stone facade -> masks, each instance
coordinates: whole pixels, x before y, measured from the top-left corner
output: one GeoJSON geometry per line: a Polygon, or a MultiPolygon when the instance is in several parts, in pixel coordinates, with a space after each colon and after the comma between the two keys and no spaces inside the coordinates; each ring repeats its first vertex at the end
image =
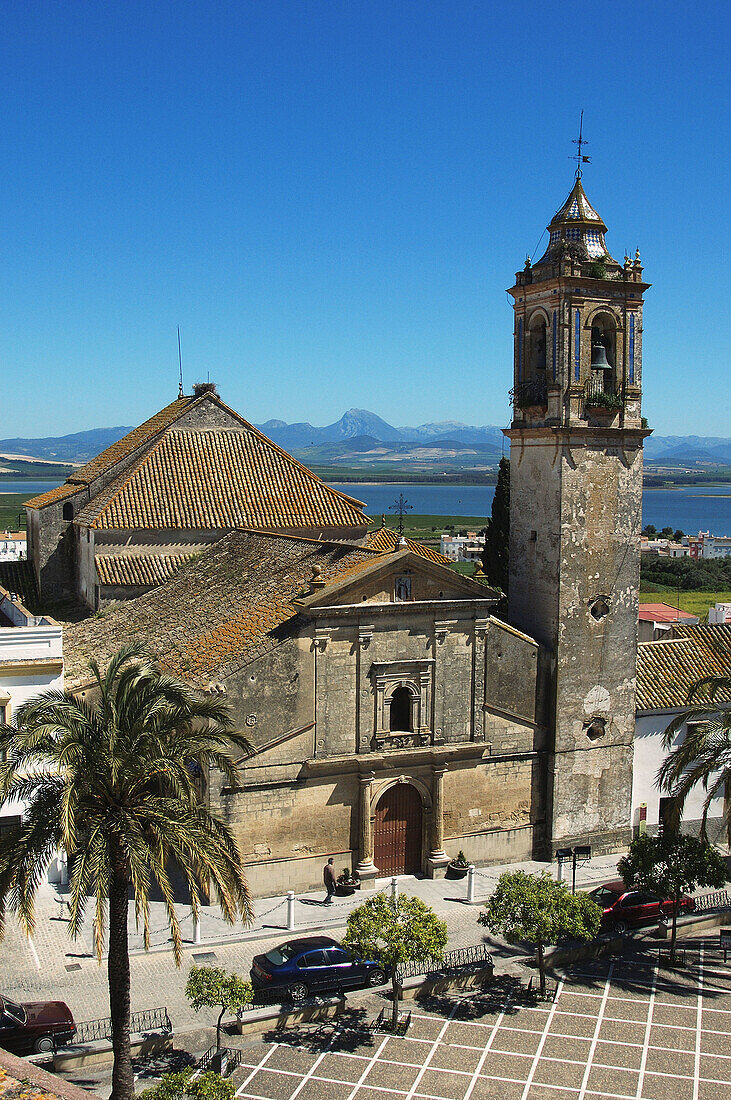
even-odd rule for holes
{"type": "Polygon", "coordinates": [[[579,176],[568,200],[551,223],[549,248],[539,263],[518,273],[511,292],[515,303],[514,420],[507,434],[511,441],[510,621],[534,635],[552,654],[553,709],[547,783],[550,846],[589,842],[596,851],[614,849],[630,837],[642,488],[642,442],[647,433],[641,421],[642,333],[642,270],[638,259],[621,267],[605,252],[603,222],[585,199],[579,176]]]}

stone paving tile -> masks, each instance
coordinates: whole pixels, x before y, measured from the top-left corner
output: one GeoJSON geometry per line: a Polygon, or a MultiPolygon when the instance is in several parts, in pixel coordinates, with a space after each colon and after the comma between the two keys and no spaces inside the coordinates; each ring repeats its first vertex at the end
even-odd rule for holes
{"type": "Polygon", "coordinates": [[[549,1033],[546,1038],[541,1052],[548,1057],[561,1057],[573,1061],[584,1061],[588,1056],[591,1040],[587,1038],[578,1039],[573,1037],[569,1039],[549,1033]]]}
{"type": "Polygon", "coordinates": [[[400,1089],[406,1092],[412,1087],[421,1067],[379,1063],[374,1064],[370,1069],[364,1083],[370,1087],[384,1087],[400,1089]]]}
{"type": "Polygon", "coordinates": [[[426,1043],[412,1041],[408,1038],[401,1039],[390,1037],[382,1052],[382,1057],[394,1062],[420,1067],[424,1062],[425,1058],[428,1053],[429,1047],[426,1043]]]}
{"type": "Polygon", "coordinates": [[[536,1032],[510,1031],[500,1029],[497,1034],[493,1043],[492,1049],[508,1052],[534,1056],[540,1041],[540,1034],[536,1032]]]}
{"type": "MultiPolygon", "coordinates": [[[[342,1084],[326,1082],[310,1079],[297,1094],[297,1100],[344,1100],[349,1094],[342,1084]]],[[[360,1100],[363,1094],[360,1090],[357,1095],[360,1100]]],[[[391,1095],[391,1100],[397,1099],[391,1095]]]]}
{"type": "Polygon", "coordinates": [[[695,1027],[697,1012],[697,1006],[684,1005],[676,1002],[660,1003],[656,1001],[653,1010],[653,1022],[659,1024],[671,1024],[695,1027]]]}
{"type": "MultiPolygon", "coordinates": [[[[461,1070],[472,1074],[477,1066],[482,1053],[482,1049],[471,1050],[460,1047],[440,1044],[432,1056],[429,1064],[430,1068],[461,1070]]],[[[483,1047],[489,1033],[484,1033],[483,1047]]]]}
{"type": "Polygon", "coordinates": [[[649,1073],[645,1075],[642,1095],[655,1098],[653,1100],[693,1100],[693,1081],[677,1077],[663,1077],[649,1073]]]}
{"type": "Polygon", "coordinates": [[[533,1058],[522,1055],[508,1055],[497,1053],[491,1049],[487,1054],[481,1070],[481,1076],[494,1077],[504,1077],[516,1080],[526,1081],[533,1058]]]}
{"type": "Polygon", "coordinates": [[[730,1031],[719,1034],[713,1034],[706,1032],[702,1033],[701,1044],[701,1049],[704,1054],[724,1054],[731,1053],[731,1046],[730,1031]]]}
{"type": "Polygon", "coordinates": [[[615,1066],[627,1069],[639,1069],[641,1064],[643,1051],[641,1047],[622,1046],[605,1039],[599,1039],[595,1048],[594,1062],[607,1066],[615,1066]]]}
{"type": "MultiPolygon", "coordinates": [[[[267,1060],[266,1068],[270,1070],[286,1070],[304,1074],[309,1070],[315,1061],[316,1055],[286,1045],[277,1047],[267,1060]]],[[[267,1049],[265,1048],[259,1056],[259,1061],[267,1049]]]]}
{"type": "MultiPolygon", "coordinates": [[[[477,1082],[469,1100],[521,1100],[524,1087],[523,1083],[516,1083],[505,1081],[490,1080],[480,1077],[477,1082]]],[[[555,1094],[551,1100],[558,1100],[555,1094]]]]}
{"type": "Polygon", "coordinates": [[[300,1079],[296,1077],[281,1074],[265,1067],[255,1073],[254,1077],[248,1082],[244,1091],[244,1095],[251,1094],[267,1098],[267,1100],[289,1100],[300,1079]]]}
{"type": "MultiPolygon", "coordinates": [[[[362,1085],[356,1095],[356,1100],[399,1100],[399,1096],[405,1096],[408,1094],[399,1092],[395,1093],[376,1088],[370,1088],[362,1085]]],[[[305,1100],[330,1100],[330,1097],[321,1097],[317,1094],[311,1094],[310,1098],[305,1097],[305,1100]]],[[[344,1095],[335,1099],[338,1100],[346,1100],[344,1095]]],[[[296,1099],[300,1100],[302,1093],[296,1099]]]]}
{"type": "Polygon", "coordinates": [[[418,1085],[417,1094],[426,1094],[430,1096],[437,1096],[445,1100],[462,1100],[471,1077],[449,1073],[429,1067],[425,1071],[418,1085]]]}
{"type": "Polygon", "coordinates": [[[477,1047],[481,1048],[488,1039],[495,1021],[486,1021],[489,1025],[486,1027],[479,1024],[460,1021],[453,1021],[449,1026],[446,1036],[447,1043],[458,1043],[470,1047],[477,1047]]]}
{"type": "Polygon", "coordinates": [[[503,1024],[508,1027],[514,1027],[518,1029],[542,1032],[549,1014],[549,1010],[542,1007],[536,1008],[523,1008],[512,1014],[506,1013],[503,1020],[503,1024]]]}
{"type": "Polygon", "coordinates": [[[698,1100],[728,1100],[729,1092],[729,1087],[727,1083],[719,1083],[701,1081],[699,1084],[698,1100]]]}
{"type": "Polygon", "coordinates": [[[535,1084],[559,1085],[565,1088],[580,1088],[585,1070],[584,1064],[574,1064],[570,1062],[552,1061],[541,1059],[538,1063],[533,1078],[535,1084]]]}
{"type": "Polygon", "coordinates": [[[644,1024],[647,1016],[647,1000],[640,1001],[636,1000],[623,1001],[621,998],[608,998],[605,1013],[605,1018],[612,1020],[620,1019],[621,1021],[629,1020],[644,1024]]]}
{"type": "Polygon", "coordinates": [[[617,1068],[606,1069],[591,1067],[587,1083],[587,1089],[600,1093],[631,1095],[635,1095],[638,1081],[638,1072],[617,1068]]]}
{"type": "Polygon", "coordinates": [[[551,1030],[555,1033],[577,1037],[592,1037],[594,1033],[596,1022],[594,1018],[580,1017],[565,1014],[561,1011],[557,1011],[554,1015],[551,1030]]]}
{"type": "Polygon", "coordinates": [[[532,1084],[529,1095],[530,1100],[560,1100],[571,1100],[579,1095],[578,1090],[562,1089],[558,1090],[546,1085],[532,1084]]]}
{"type": "Polygon", "coordinates": [[[643,1043],[646,1029],[645,1024],[632,1021],[627,1022],[623,1021],[603,1019],[600,1031],[600,1038],[607,1041],[620,1041],[626,1043],[643,1043]]]}
{"type": "Polygon", "coordinates": [[[647,1072],[663,1073],[693,1076],[695,1059],[694,1054],[689,1051],[685,1053],[679,1050],[667,1051],[651,1047],[648,1051],[646,1065],[647,1072]]]}
{"type": "Polygon", "coordinates": [[[685,1030],[668,1025],[660,1027],[653,1024],[650,1034],[650,1045],[659,1047],[668,1048],[679,1051],[686,1051],[695,1045],[695,1030],[685,1030]]]}
{"type": "MultiPolygon", "coordinates": [[[[731,1084],[731,1059],[701,1055],[701,1076],[727,1082],[731,1084]]],[[[731,1035],[727,1039],[727,1054],[731,1054],[731,1035]]]]}
{"type": "Polygon", "coordinates": [[[318,1068],[318,1074],[338,1081],[354,1083],[358,1081],[368,1066],[369,1058],[355,1057],[350,1057],[336,1053],[329,1053],[318,1068]]]}

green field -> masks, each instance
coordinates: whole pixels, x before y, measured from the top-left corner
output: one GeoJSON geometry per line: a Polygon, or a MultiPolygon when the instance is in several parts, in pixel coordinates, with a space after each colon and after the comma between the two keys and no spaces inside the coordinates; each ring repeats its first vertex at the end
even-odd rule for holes
{"type": "Polygon", "coordinates": [[[25,500],[29,499],[34,494],[0,494],[0,530],[19,530],[19,516],[20,518],[20,529],[25,529],[25,512],[23,507],[25,500]]]}
{"type": "Polygon", "coordinates": [[[703,622],[707,617],[709,607],[714,606],[716,602],[731,602],[731,591],[721,591],[717,592],[685,590],[655,585],[652,591],[640,590],[640,603],[664,603],[699,617],[703,622]]]}

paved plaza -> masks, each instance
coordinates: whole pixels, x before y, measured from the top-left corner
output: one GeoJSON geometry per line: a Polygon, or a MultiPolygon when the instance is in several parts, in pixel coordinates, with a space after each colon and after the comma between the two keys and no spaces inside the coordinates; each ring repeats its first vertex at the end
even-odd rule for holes
{"type": "Polygon", "coordinates": [[[260,1042],[243,1049],[243,1064],[236,1072],[237,1096],[244,1100],[499,1100],[549,1100],[595,1097],[617,1100],[727,1100],[731,1094],[731,967],[723,965],[715,939],[698,940],[686,971],[659,970],[649,956],[635,956],[579,967],[560,981],[554,1003],[523,1006],[509,993],[445,999],[441,1005],[415,1008],[407,1037],[401,1038],[334,1026],[260,1042]]]}

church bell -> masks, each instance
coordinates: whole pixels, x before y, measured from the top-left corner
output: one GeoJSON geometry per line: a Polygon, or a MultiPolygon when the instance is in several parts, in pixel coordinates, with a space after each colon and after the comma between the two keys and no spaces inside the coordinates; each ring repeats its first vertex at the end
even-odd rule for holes
{"type": "Polygon", "coordinates": [[[610,369],[610,365],[606,356],[606,349],[603,343],[598,339],[592,343],[591,352],[591,369],[600,370],[610,369]]]}

